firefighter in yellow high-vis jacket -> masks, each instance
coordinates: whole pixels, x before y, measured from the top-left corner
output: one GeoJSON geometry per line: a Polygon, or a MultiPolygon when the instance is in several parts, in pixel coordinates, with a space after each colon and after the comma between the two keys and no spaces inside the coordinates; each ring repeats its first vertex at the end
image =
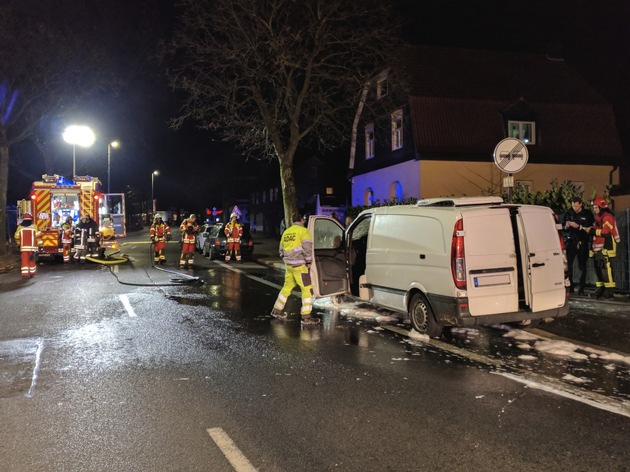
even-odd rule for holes
{"type": "Polygon", "coordinates": [[[279,251],[286,267],[284,284],[275,302],[271,315],[278,319],[287,319],[287,314],[283,310],[290,295],[295,286],[299,286],[302,294],[301,319],[301,324],[316,324],[320,320],[311,316],[313,299],[312,285],[309,270],[313,254],[313,243],[309,232],[304,226],[304,218],[296,212],[292,217],[292,225],[284,231],[281,237],[279,251]]]}

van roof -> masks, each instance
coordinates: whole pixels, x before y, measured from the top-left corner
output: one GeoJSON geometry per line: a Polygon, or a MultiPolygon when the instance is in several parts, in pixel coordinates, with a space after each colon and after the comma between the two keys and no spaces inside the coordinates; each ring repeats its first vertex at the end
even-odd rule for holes
{"type": "Polygon", "coordinates": [[[473,196],[471,197],[447,197],[423,199],[417,201],[417,206],[420,207],[432,206],[447,207],[458,207],[480,205],[485,205],[500,204],[504,203],[502,198],[497,196],[473,196]]]}

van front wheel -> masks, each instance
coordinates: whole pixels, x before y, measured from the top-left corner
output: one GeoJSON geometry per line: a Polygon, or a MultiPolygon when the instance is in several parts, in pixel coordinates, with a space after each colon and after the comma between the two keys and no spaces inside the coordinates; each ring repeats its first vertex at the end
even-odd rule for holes
{"type": "Polygon", "coordinates": [[[420,294],[415,294],[412,298],[409,308],[409,313],[412,325],[414,329],[422,334],[426,334],[432,338],[438,338],[442,333],[444,326],[437,322],[435,318],[432,310],[424,296],[420,294]]]}

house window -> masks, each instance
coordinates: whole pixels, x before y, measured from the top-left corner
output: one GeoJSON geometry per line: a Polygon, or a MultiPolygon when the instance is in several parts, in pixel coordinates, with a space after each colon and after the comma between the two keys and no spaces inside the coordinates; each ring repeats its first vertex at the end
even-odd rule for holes
{"type": "Polygon", "coordinates": [[[521,189],[527,192],[527,193],[531,193],[532,189],[533,182],[529,180],[517,180],[515,183],[516,188],[521,189]]]}
{"type": "Polygon", "coordinates": [[[380,99],[385,96],[388,92],[388,88],[387,73],[382,73],[376,80],[376,93],[377,99],[380,99]]]}
{"type": "Polygon", "coordinates": [[[399,149],[403,147],[403,114],[402,110],[397,110],[391,114],[391,123],[392,145],[392,151],[399,149]]]}
{"type": "Polygon", "coordinates": [[[326,187],[325,193],[327,194],[325,195],[329,195],[329,196],[334,194],[334,188],[330,187],[326,187]]]}
{"type": "Polygon", "coordinates": [[[402,202],[403,198],[403,193],[402,184],[398,181],[396,181],[391,184],[390,189],[389,196],[391,201],[395,200],[399,202],[402,202]]]}
{"type": "Polygon", "coordinates": [[[536,144],[535,135],[535,122],[513,121],[508,121],[508,136],[514,138],[520,139],[527,144],[536,144]]]}
{"type": "Polygon", "coordinates": [[[365,159],[369,159],[374,157],[375,135],[374,134],[374,124],[372,123],[365,126],[365,159]]]}
{"type": "Polygon", "coordinates": [[[374,204],[374,192],[372,188],[367,188],[364,192],[364,205],[366,206],[370,206],[374,204]]]}

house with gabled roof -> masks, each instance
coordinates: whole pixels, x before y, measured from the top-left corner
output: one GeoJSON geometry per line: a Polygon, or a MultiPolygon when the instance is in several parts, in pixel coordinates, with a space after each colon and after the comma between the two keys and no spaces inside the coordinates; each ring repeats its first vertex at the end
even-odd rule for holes
{"type": "Polygon", "coordinates": [[[602,194],[608,184],[619,184],[619,168],[623,154],[612,105],[565,60],[533,54],[410,46],[401,53],[391,70],[397,74],[381,74],[376,80],[368,100],[380,100],[395,88],[386,82],[396,76],[405,91],[397,101],[390,98],[390,110],[377,116],[364,114],[358,129],[356,152],[352,168],[352,205],[368,205],[380,200],[476,195],[497,195],[506,193],[507,175],[494,164],[493,153],[496,145],[506,137],[515,137],[526,143],[529,157],[526,166],[513,176],[514,184],[534,191],[547,189],[554,178],[559,182],[569,180],[582,189],[587,198],[594,192],[602,194]]]}

